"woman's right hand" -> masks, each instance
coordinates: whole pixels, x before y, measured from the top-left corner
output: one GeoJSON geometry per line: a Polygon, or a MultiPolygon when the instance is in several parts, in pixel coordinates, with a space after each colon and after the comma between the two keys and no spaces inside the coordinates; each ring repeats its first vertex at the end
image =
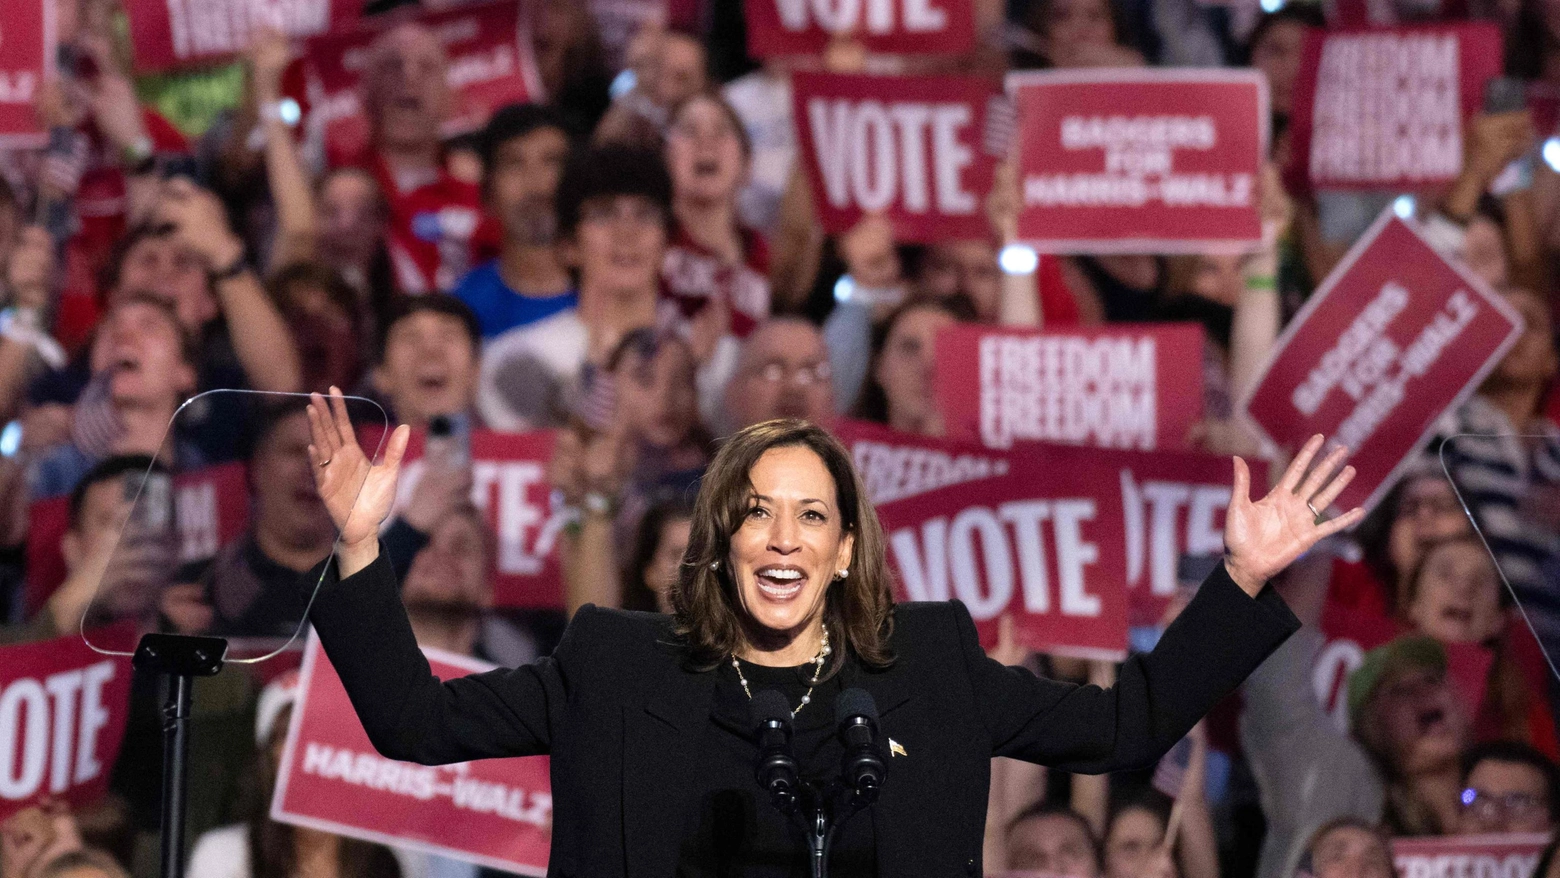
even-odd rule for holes
{"type": "Polygon", "coordinates": [[[329,402],[316,393],[310,395],[308,414],[312,441],[308,449],[318,491],[340,535],[340,575],[346,578],[371,562],[377,555],[379,526],[390,513],[395,497],[399,471],[409,437],[409,428],[403,424],[394,431],[386,445],[383,461],[376,465],[370,461],[359,446],[340,389],[331,386],[329,402]]]}

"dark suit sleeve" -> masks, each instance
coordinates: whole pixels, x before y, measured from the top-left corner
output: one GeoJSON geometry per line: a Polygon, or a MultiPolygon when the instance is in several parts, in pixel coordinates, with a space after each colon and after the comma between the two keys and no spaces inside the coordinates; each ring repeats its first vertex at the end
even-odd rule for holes
{"type": "Polygon", "coordinates": [[[1219,701],[1234,689],[1300,625],[1273,588],[1265,588],[1254,600],[1234,583],[1220,564],[1151,653],[1135,655],[1120,667],[1117,684],[1109,690],[1043,679],[1023,669],[1006,667],[984,655],[972,620],[961,604],[958,622],[961,649],[972,680],[979,711],[991,737],[993,755],[1011,757],[1081,773],[1098,773],[1149,766],[1172,746],[1219,701]]]}
{"type": "Polygon", "coordinates": [[[400,596],[399,582],[384,550],[373,564],[343,581],[336,578],[334,561],[330,561],[309,617],[374,747],[387,758],[432,765],[490,757],[548,754],[570,690],[565,667],[580,638],[577,630],[595,610],[583,607],[553,655],[518,668],[494,670],[440,683],[417,645],[400,596]]]}

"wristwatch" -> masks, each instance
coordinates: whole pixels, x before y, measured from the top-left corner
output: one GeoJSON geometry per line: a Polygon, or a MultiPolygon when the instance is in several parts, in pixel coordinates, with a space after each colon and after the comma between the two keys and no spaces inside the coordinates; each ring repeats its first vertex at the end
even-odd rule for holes
{"type": "Polygon", "coordinates": [[[610,495],[599,491],[587,491],[582,498],[582,508],[588,514],[605,517],[610,517],[615,513],[616,505],[616,499],[610,495]]]}

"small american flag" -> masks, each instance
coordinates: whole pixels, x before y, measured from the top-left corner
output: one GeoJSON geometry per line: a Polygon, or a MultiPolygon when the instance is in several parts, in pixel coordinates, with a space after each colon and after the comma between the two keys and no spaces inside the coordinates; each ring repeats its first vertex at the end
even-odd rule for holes
{"type": "Polygon", "coordinates": [[[582,373],[575,404],[575,415],[592,430],[605,433],[610,430],[615,420],[617,404],[615,377],[605,369],[588,363],[582,373]]]}
{"type": "Polygon", "coordinates": [[[1017,127],[1017,115],[1015,103],[1005,95],[1000,94],[990,97],[986,106],[983,136],[983,148],[986,153],[999,159],[1006,159],[1017,127]]]}
{"type": "Polygon", "coordinates": [[[1174,800],[1180,795],[1193,751],[1193,743],[1190,737],[1183,737],[1160,760],[1155,770],[1152,780],[1153,787],[1174,800]]]}

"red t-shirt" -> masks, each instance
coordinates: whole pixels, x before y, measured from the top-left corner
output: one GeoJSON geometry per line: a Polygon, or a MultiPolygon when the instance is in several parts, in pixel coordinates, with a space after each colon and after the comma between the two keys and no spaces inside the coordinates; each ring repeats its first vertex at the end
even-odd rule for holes
{"type": "MultiPolygon", "coordinates": [[[[89,138],[90,147],[74,200],[79,228],[64,247],[62,269],[62,293],[55,327],[56,337],[67,349],[74,348],[88,337],[101,312],[99,277],[111,255],[115,244],[126,231],[128,218],[127,179],[122,167],[122,155],[97,130],[89,120],[78,129],[89,138]]],[[[188,141],[173,125],[153,110],[142,107],[143,122],[156,153],[188,153],[188,141]]]]}
{"type": "Polygon", "coordinates": [[[387,199],[390,214],[389,251],[398,289],[407,294],[447,292],[477,263],[472,249],[484,216],[480,190],[477,186],[454,178],[442,167],[430,169],[423,179],[398,179],[378,155],[369,152],[340,164],[368,170],[378,181],[387,199]]]}
{"type": "Polygon", "coordinates": [[[742,229],[743,263],[731,266],[692,238],[679,223],[674,230],[671,244],[665,255],[662,272],[662,295],[677,305],[685,319],[697,313],[714,297],[718,297],[730,307],[731,334],[744,339],[757,325],[769,316],[771,299],[768,276],[770,256],[765,238],[752,230],[742,229]]]}

